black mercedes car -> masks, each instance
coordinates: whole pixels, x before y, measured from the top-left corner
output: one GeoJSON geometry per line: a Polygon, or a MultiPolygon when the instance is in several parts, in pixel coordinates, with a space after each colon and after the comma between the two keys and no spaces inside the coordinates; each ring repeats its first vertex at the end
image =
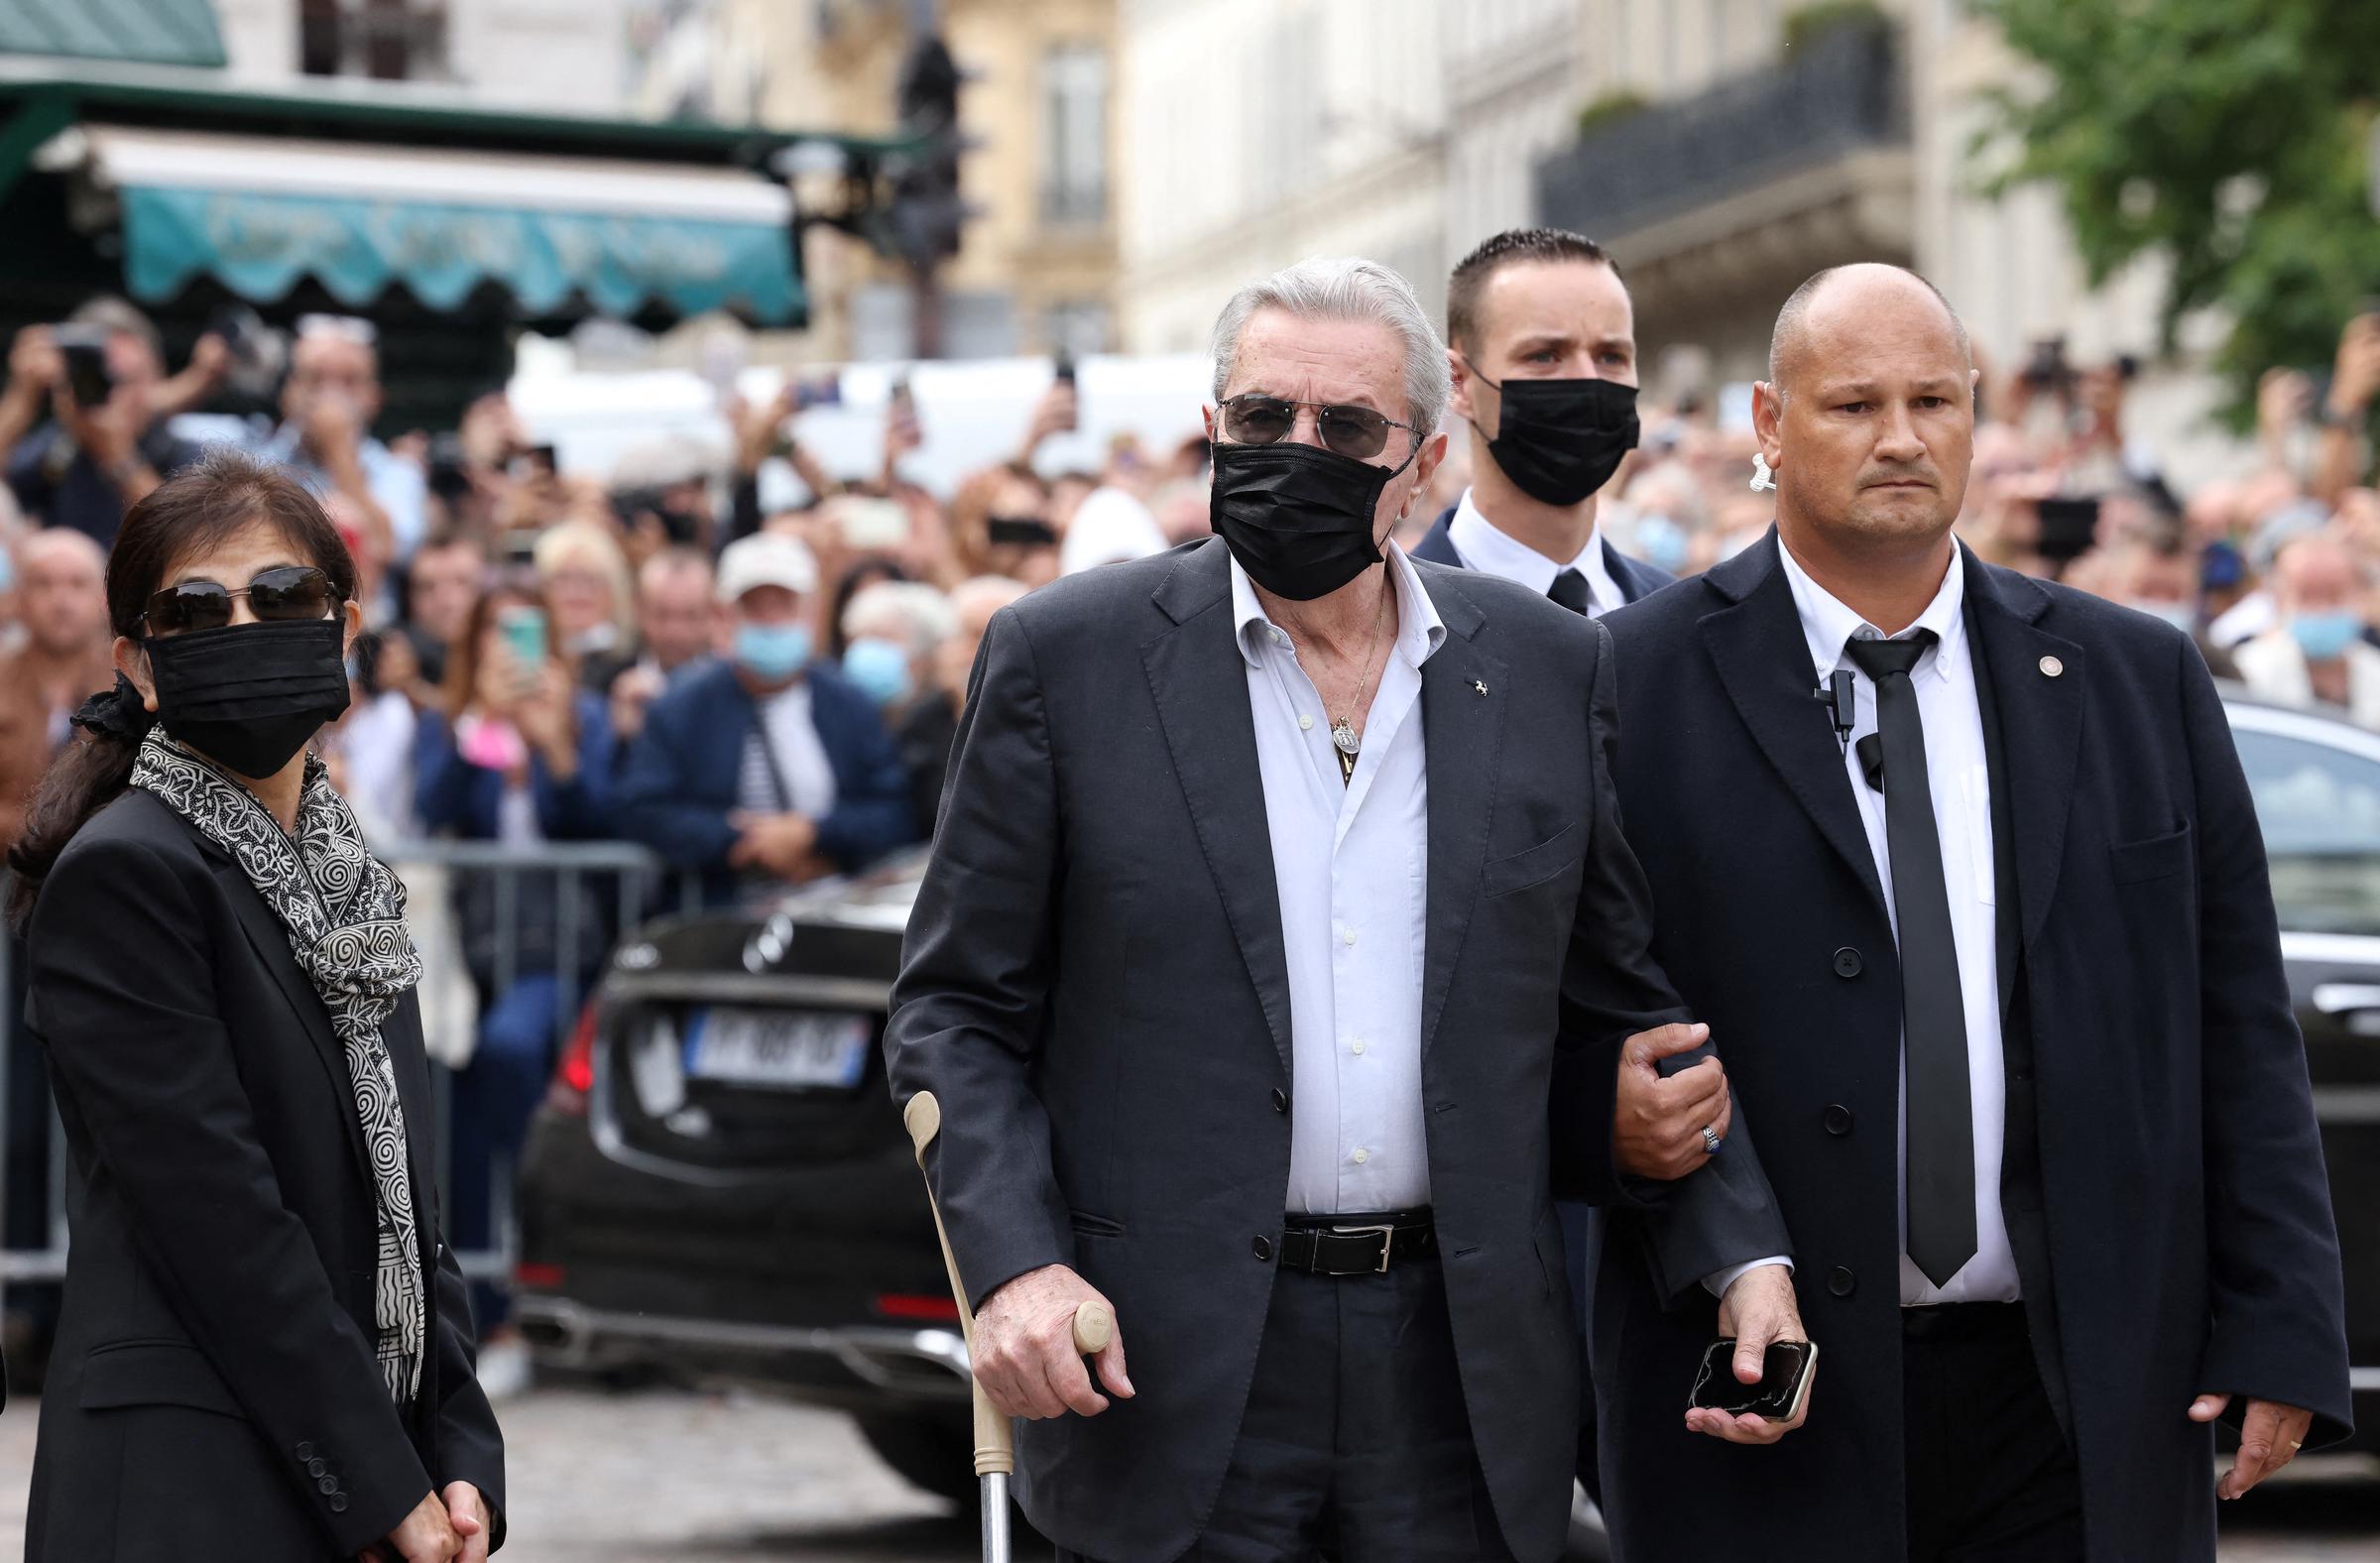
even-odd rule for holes
{"type": "MultiPolygon", "coordinates": [[[[886,1088],[879,1042],[922,853],[860,880],[825,885],[768,907],[654,923],[618,949],[534,1128],[522,1167],[521,1318],[532,1343],[550,1361],[745,1383],[847,1409],[889,1464],[918,1486],[971,1501],[966,1357],[920,1178],[886,1088]]],[[[2380,1227],[2363,1214],[2363,1194],[2380,1188],[2380,737],[2330,716],[2261,705],[2234,695],[2226,701],[2269,847],[2290,982],[2304,1031],[2345,1257],[2354,1383],[2365,1446],[2380,1444],[2380,1227]]],[[[1595,1557],[1592,1516],[1582,1506],[1575,1556],[1595,1557]]]]}

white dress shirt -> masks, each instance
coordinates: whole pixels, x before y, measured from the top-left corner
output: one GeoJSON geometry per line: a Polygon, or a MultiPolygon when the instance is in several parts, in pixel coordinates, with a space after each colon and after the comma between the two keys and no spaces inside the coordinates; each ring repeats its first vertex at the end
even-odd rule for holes
{"type": "Polygon", "coordinates": [[[807,680],[797,680],[786,688],[757,701],[758,722],[747,739],[739,782],[739,803],[750,812],[768,814],[789,811],[815,822],[833,811],[838,797],[834,768],[812,721],[810,692],[807,680]],[[780,777],[788,797],[779,797],[776,782],[780,777]]]}
{"type": "Polygon", "coordinates": [[[1383,1212],[1424,1207],[1430,1200],[1420,1070],[1421,996],[1426,922],[1427,799],[1420,669],[1448,633],[1410,563],[1392,542],[1385,550],[1398,608],[1398,632],[1381,661],[1352,781],[1344,782],[1330,735],[1332,722],[1287,634],[1271,623],[1240,563],[1230,564],[1237,641],[1245,660],[1290,988],[1294,1092],[1288,1211],[1315,1214],[1383,1212]]]}
{"type": "MultiPolygon", "coordinates": [[[[1972,654],[1964,619],[1964,561],[1958,545],[1938,592],[1914,625],[1889,639],[1907,639],[1926,629],[1939,638],[1913,669],[1964,1006],[1972,1123],[1977,1251],[1945,1286],[1935,1287],[1904,1253],[1899,1266],[1902,1305],[2018,1300],[2019,1280],[2000,1204],[2005,1089],[1997,966],[1996,890],[1988,770],[1972,654]]],[[[1818,585],[1780,542],[1779,549],[1820,686],[1839,668],[1853,674],[1857,717],[1844,758],[1845,783],[1856,798],[1888,911],[1897,931],[1884,796],[1866,783],[1857,753],[1858,740],[1877,731],[1875,685],[1843,651],[1849,639],[1884,639],[1878,630],[1818,585]]],[[[1906,1227],[1906,1076],[1904,1063],[1901,1118],[1902,1211],[1906,1227]]]]}
{"type": "Polygon", "coordinates": [[[1624,605],[1627,600],[1608,571],[1599,528],[1592,532],[1583,550],[1572,561],[1555,561],[1497,529],[1476,506],[1473,489],[1465,489],[1449,527],[1449,540],[1466,568],[1509,579],[1541,595],[1547,594],[1561,570],[1574,567],[1585,577],[1589,590],[1588,616],[1597,617],[1624,605]]]}

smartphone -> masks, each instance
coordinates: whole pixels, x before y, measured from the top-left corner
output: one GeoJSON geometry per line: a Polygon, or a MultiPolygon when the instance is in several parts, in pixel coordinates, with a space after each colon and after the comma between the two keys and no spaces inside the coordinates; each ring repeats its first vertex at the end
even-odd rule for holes
{"type": "Polygon", "coordinates": [[[899,502],[890,499],[851,495],[839,501],[834,506],[845,543],[852,548],[865,551],[898,548],[908,542],[911,527],[909,512],[899,502]]]}
{"type": "Polygon", "coordinates": [[[1056,546],[1060,539],[1055,530],[1048,522],[1033,518],[1007,518],[995,516],[987,520],[987,541],[993,545],[1018,545],[1032,547],[1056,546]]]}
{"type": "Polygon", "coordinates": [[[1077,368],[1075,360],[1071,352],[1061,349],[1055,356],[1053,364],[1053,378],[1058,382],[1071,386],[1077,383],[1077,368]]]}
{"type": "Polygon", "coordinates": [[[516,662],[528,673],[534,675],[547,660],[546,617],[540,609],[525,605],[517,605],[500,610],[497,623],[505,646],[516,662]]]}
{"type": "Polygon", "coordinates": [[[524,446],[510,463],[509,473],[517,481],[527,481],[538,478],[552,478],[558,474],[558,458],[556,446],[550,443],[524,446]]]}
{"type": "Polygon", "coordinates": [[[794,380],[793,385],[793,412],[798,413],[821,407],[839,407],[843,405],[842,389],[839,376],[833,372],[816,377],[794,380]]]}
{"type": "Polygon", "coordinates": [[[450,504],[470,493],[472,486],[461,435],[453,431],[442,431],[432,436],[428,453],[426,482],[430,492],[450,504]]]}
{"type": "Polygon", "coordinates": [[[2039,550],[2043,557],[2055,561],[2070,560],[2088,550],[2094,543],[2100,509],[2099,496],[2051,496],[2036,502],[2040,525],[2039,550]]]}
{"type": "Polygon", "coordinates": [[[1744,1384],[1735,1378],[1732,1365],[1736,1342],[1733,1338],[1720,1338],[1707,1349],[1690,1395],[1690,1408],[1712,1409],[1732,1415],[1752,1413],[1772,1422],[1791,1422],[1805,1404],[1818,1354],[1815,1342],[1777,1342],[1770,1345],[1764,1354],[1762,1380],[1756,1384],[1744,1384]]]}
{"type": "Polygon", "coordinates": [[[101,327],[73,324],[62,324],[53,328],[53,338],[63,359],[70,393],[78,407],[94,407],[107,402],[113,388],[113,379],[106,360],[107,331],[101,327]]]}

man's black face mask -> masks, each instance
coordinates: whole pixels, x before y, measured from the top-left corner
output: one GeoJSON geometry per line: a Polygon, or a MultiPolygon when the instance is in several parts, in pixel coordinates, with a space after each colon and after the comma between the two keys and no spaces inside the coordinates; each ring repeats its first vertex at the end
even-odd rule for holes
{"type": "Polygon", "coordinates": [[[1419,453],[1418,435],[1413,452],[1393,470],[1315,446],[1285,441],[1259,445],[1228,443],[1215,444],[1210,509],[1212,526],[1254,583],[1277,596],[1292,601],[1313,600],[1338,589],[1383,557],[1373,537],[1374,514],[1381,491],[1419,453]]]}
{"type": "Polygon", "coordinates": [[[1578,504],[1605,486],[1639,437],[1636,387],[1606,379],[1508,379],[1499,386],[1473,369],[1474,376],[1501,395],[1496,436],[1486,443],[1497,466],[1525,493],[1542,503],[1565,507],[1578,504]]]}

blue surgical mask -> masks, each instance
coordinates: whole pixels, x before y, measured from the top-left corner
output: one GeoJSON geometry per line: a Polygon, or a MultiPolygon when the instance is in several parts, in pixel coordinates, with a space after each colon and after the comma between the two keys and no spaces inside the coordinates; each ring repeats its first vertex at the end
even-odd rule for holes
{"type": "Polygon", "coordinates": [[[2307,659],[2323,662],[2340,657],[2360,635],[2363,627],[2360,617],[2351,611],[2335,610],[2324,612],[2292,614],[2287,621],[2288,628],[2307,659]]]}
{"type": "Polygon", "coordinates": [[[890,708],[903,703],[912,692],[913,682],[908,656],[898,645],[877,638],[860,638],[851,642],[844,655],[842,666],[843,673],[881,708],[890,708]]]}
{"type": "Polygon", "coordinates": [[[806,667],[811,658],[811,639],[808,625],[799,622],[774,625],[739,623],[735,635],[733,657],[738,666],[767,683],[789,679],[806,667]]]}
{"type": "Polygon", "coordinates": [[[2163,621],[2186,633],[2195,634],[2198,618],[2197,608],[2192,603],[2150,599],[2133,599],[2127,604],[2133,609],[2163,621]]]}

